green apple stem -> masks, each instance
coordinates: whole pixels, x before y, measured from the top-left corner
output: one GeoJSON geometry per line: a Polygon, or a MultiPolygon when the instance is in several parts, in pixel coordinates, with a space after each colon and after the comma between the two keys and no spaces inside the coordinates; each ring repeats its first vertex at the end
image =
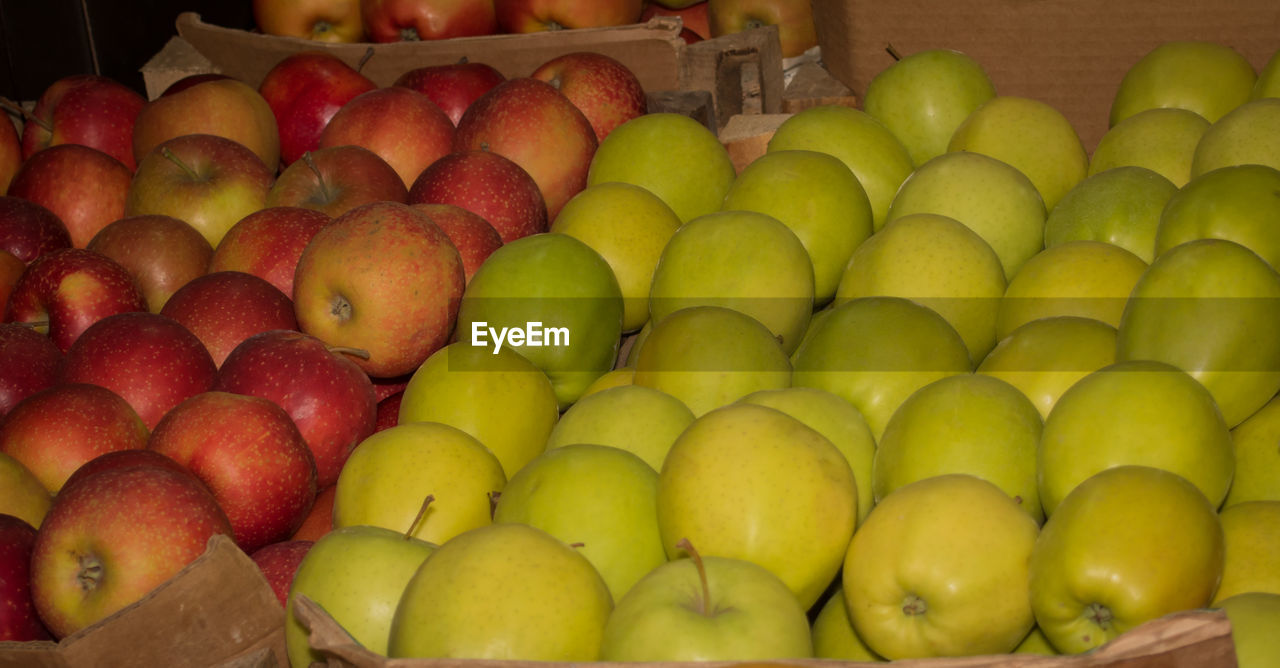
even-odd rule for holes
{"type": "Polygon", "coordinates": [[[80,587],[85,594],[89,594],[95,591],[98,587],[103,577],[103,568],[101,563],[95,556],[88,554],[78,556],[78,563],[79,569],[77,573],[77,581],[80,587]]]}
{"type": "Polygon", "coordinates": [[[423,519],[430,505],[434,500],[434,494],[427,494],[417,514],[407,530],[403,535],[404,540],[411,540],[416,529],[423,519]]]}
{"type": "Polygon", "coordinates": [[[710,591],[708,578],[706,572],[705,565],[701,557],[688,538],[682,538],[675,546],[685,551],[693,562],[698,573],[702,591],[702,595],[700,599],[700,608],[696,611],[705,617],[712,616],[710,591]]]}
{"type": "Polygon", "coordinates": [[[329,202],[333,201],[333,196],[328,187],[325,178],[314,161],[311,151],[308,151],[303,154],[302,159],[308,168],[315,174],[322,196],[322,201],[329,202]]]}
{"type": "Polygon", "coordinates": [[[160,149],[162,156],[178,166],[183,170],[194,180],[204,180],[201,175],[184,162],[167,147],[163,146],[160,149]]]}
{"type": "Polygon", "coordinates": [[[359,358],[363,360],[367,360],[371,358],[371,354],[366,350],[352,347],[338,346],[331,346],[327,348],[330,352],[349,355],[359,358]]]}

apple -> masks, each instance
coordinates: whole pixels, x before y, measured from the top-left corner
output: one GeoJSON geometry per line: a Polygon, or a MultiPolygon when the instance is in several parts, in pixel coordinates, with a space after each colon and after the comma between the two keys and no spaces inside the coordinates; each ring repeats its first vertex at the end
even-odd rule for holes
{"type": "Polygon", "coordinates": [[[545,442],[547,450],[587,443],[610,446],[631,452],[655,470],[659,470],[671,445],[679,435],[694,419],[694,414],[684,403],[669,394],[649,387],[629,384],[609,388],[585,395],[567,409],[553,427],[545,442]]]}
{"type": "Polygon", "coordinates": [[[97,233],[85,247],[89,250],[98,252],[120,263],[134,278],[151,312],[159,312],[173,293],[190,281],[206,273],[214,250],[209,241],[194,227],[183,220],[164,214],[141,214],[120,219],[109,224],[97,233]]]}
{"type": "Polygon", "coordinates": [[[1211,124],[1202,116],[1191,110],[1174,107],[1161,107],[1138,112],[1108,129],[1099,140],[1090,157],[1089,176],[1120,166],[1146,167],[1165,177],[1176,187],[1182,187],[1190,178],[1194,152],[1200,140],[1211,124]]]}
{"type": "Polygon", "coordinates": [[[403,399],[403,391],[399,391],[378,401],[377,404],[375,426],[375,432],[382,431],[398,424],[398,420],[400,405],[403,399]]]}
{"type": "Polygon", "coordinates": [[[499,31],[507,33],[526,33],[553,30],[583,28],[594,28],[632,24],[638,22],[644,5],[643,0],[493,0],[499,31]]]}
{"type": "Polygon", "coordinates": [[[67,350],[62,373],[63,383],[93,383],[111,389],[128,401],[148,428],[153,429],[165,413],[188,397],[212,389],[217,373],[217,367],[198,337],[172,318],[149,312],[127,312],[106,317],[91,325],[67,350]]]}
{"type": "Polygon", "coordinates": [[[451,151],[455,126],[445,113],[425,95],[403,86],[390,86],[365,92],[348,101],[333,116],[320,135],[318,143],[319,148],[354,144],[367,148],[382,157],[399,175],[407,192],[423,169],[451,151]]]}
{"type": "Polygon", "coordinates": [[[410,187],[407,198],[409,204],[452,204],[479,215],[497,231],[504,243],[548,230],[548,210],[537,184],[526,170],[511,159],[487,150],[450,152],[423,170],[410,187]]]}
{"type": "Polygon", "coordinates": [[[24,159],[47,147],[65,143],[82,144],[102,151],[122,162],[131,170],[136,166],[131,146],[134,121],[147,100],[141,94],[120,82],[105,76],[93,74],[72,74],[56,80],[43,91],[24,123],[22,141],[24,159]]]}
{"type": "Polygon", "coordinates": [[[1224,535],[1224,557],[1222,577],[1214,595],[1213,604],[1218,605],[1230,597],[1248,592],[1266,592],[1280,595],[1280,574],[1269,555],[1275,555],[1280,541],[1280,501],[1258,500],[1237,503],[1222,509],[1218,515],[1224,535]]]}
{"type": "Polygon", "coordinates": [[[415,204],[411,206],[426,214],[448,237],[458,251],[463,265],[465,282],[469,283],[475,272],[492,253],[504,244],[502,237],[496,229],[480,215],[459,206],[451,204],[415,204]]]}
{"type": "Polygon", "coordinates": [[[375,202],[406,202],[407,188],[394,168],[375,153],[361,146],[347,145],[323,148],[305,153],[300,159],[285,167],[267,193],[263,207],[293,206],[314,209],[335,218],[359,206],[375,202]]]}
{"type": "Polygon", "coordinates": [[[815,658],[841,659],[848,661],[861,661],[876,662],[885,660],[873,652],[858,635],[852,624],[841,586],[836,587],[814,617],[811,626],[811,632],[815,658]]]}
{"type": "Polygon", "coordinates": [[[40,204],[16,196],[0,195],[0,248],[13,255],[25,264],[50,251],[73,247],[69,231],[58,216],[40,204]]]}
{"type": "Polygon", "coordinates": [[[345,43],[361,41],[365,36],[358,0],[315,0],[300,2],[293,0],[252,0],[252,11],[256,26],[264,34],[296,37],[323,42],[345,43]]]}
{"type": "Polygon", "coordinates": [[[453,145],[453,151],[487,150],[503,155],[521,166],[537,184],[546,205],[548,218],[553,220],[565,202],[587,185],[587,173],[598,145],[594,132],[586,116],[562,93],[549,83],[530,77],[516,77],[499,84],[475,101],[459,119],[453,145]]]}
{"type": "Polygon", "coordinates": [[[266,331],[298,329],[292,300],[272,284],[254,275],[235,271],[211,272],[194,278],[177,290],[159,312],[180,323],[199,338],[219,368],[233,349],[250,336],[266,331]]]}
{"type": "Polygon", "coordinates": [[[0,196],[6,195],[11,179],[20,167],[23,160],[20,139],[18,133],[18,126],[14,121],[7,124],[0,124],[0,196]]]}
{"type": "Polygon", "coordinates": [[[598,140],[602,140],[616,127],[627,121],[647,113],[648,109],[646,94],[635,72],[613,57],[590,51],[574,51],[554,57],[538,66],[530,76],[551,84],[564,95],[586,116],[598,140]]]}
{"type": "Polygon", "coordinates": [[[1250,96],[1251,100],[1280,97],[1280,48],[1267,61],[1259,72],[1257,80],[1250,96]]]}
{"type": "MultiPolygon", "coordinates": [[[[268,70],[257,90],[268,104],[276,121],[280,144],[280,165],[286,166],[296,161],[306,152],[317,148],[320,135],[329,121],[343,105],[358,95],[376,88],[376,84],[345,61],[328,52],[308,49],[286,55],[268,70]]],[[[343,5],[357,5],[347,0],[336,0],[343,5]]]]}
{"type": "Polygon", "coordinates": [[[1213,122],[1248,99],[1256,82],[1257,76],[1252,64],[1241,54],[1225,44],[1198,40],[1171,40],[1158,44],[1125,71],[1112,102],[1109,119],[1113,127],[1125,119],[1146,109],[1170,107],[1188,109],[1213,122]]]}
{"type": "Polygon", "coordinates": [[[63,353],[52,340],[29,325],[13,322],[0,323],[0,420],[25,397],[58,383],[63,353]]]}
{"type": "Polygon", "coordinates": [[[199,83],[215,80],[233,78],[225,74],[214,72],[203,72],[184,76],[166,87],[160,94],[161,96],[174,94],[191,87],[199,83]]]}
{"type": "Polygon", "coordinates": [[[302,560],[315,542],[308,540],[282,540],[263,546],[249,555],[262,572],[283,608],[287,606],[288,594],[294,578],[302,560]]]}
{"type": "Polygon", "coordinates": [[[74,247],[83,248],[102,227],[124,216],[127,193],[133,177],[133,170],[120,161],[101,151],[78,144],[60,144],[40,151],[25,160],[9,185],[8,195],[22,198],[41,205],[53,213],[66,227],[74,247]]]}
{"type": "Polygon", "coordinates": [[[147,310],[147,304],[135,280],[125,267],[101,253],[81,248],[68,248],[44,254],[29,264],[11,291],[5,313],[6,322],[32,323],[36,330],[46,334],[64,353],[89,326],[107,316],[121,313],[147,310]]]}
{"type": "Polygon", "coordinates": [[[1168,199],[1161,213],[1156,231],[1154,248],[1157,256],[1184,242],[1204,238],[1216,238],[1234,241],[1250,249],[1274,268],[1280,266],[1280,237],[1269,222],[1280,214],[1280,199],[1274,195],[1280,188],[1280,169],[1260,163],[1223,166],[1195,176],[1168,199]]]}
{"type": "Polygon", "coordinates": [[[310,512],[290,539],[296,541],[305,540],[314,542],[333,529],[332,515],[333,503],[336,493],[336,486],[331,484],[319,490],[310,512]]]}
{"type": "Polygon", "coordinates": [[[1231,431],[1236,467],[1235,475],[1223,506],[1228,507],[1238,503],[1259,500],[1280,500],[1280,476],[1276,476],[1280,468],[1280,451],[1272,445],[1280,441],[1280,399],[1274,398],[1231,431]]]}
{"type": "Polygon", "coordinates": [[[711,38],[767,26],[777,26],[782,58],[798,57],[819,44],[811,4],[803,0],[708,0],[707,15],[711,38]]]}
{"type": "Polygon", "coordinates": [[[6,305],[13,288],[25,270],[27,265],[10,252],[0,249],[0,305],[6,305]]]}
{"type": "Polygon", "coordinates": [[[332,220],[331,216],[321,211],[300,207],[276,206],[261,209],[246,216],[232,226],[214,249],[208,265],[208,272],[239,271],[260,277],[272,284],[287,296],[292,297],[294,277],[297,263],[305,246],[320,228],[332,220]]]}
{"type": "Polygon", "coordinates": [[[1158,172],[1138,165],[1123,165],[1088,176],[1062,198],[1044,222],[1044,245],[1050,247],[1074,241],[1101,241],[1123,248],[1148,264],[1154,259],[1157,229],[1165,206],[1180,187],[1158,172]]]}
{"type": "Polygon", "coordinates": [[[32,591],[38,614],[55,637],[62,638],[88,626],[137,601],[204,553],[208,539],[215,534],[231,535],[230,523],[207,488],[192,475],[156,465],[106,470],[84,477],[58,494],[37,536],[31,563],[32,591]]]}
{"type": "Polygon", "coordinates": [[[458,62],[423,66],[410,69],[400,74],[391,85],[407,87],[425,95],[444,111],[455,126],[471,103],[500,83],[506,80],[506,76],[494,67],[486,63],[463,59],[458,62]]]}
{"type": "Polygon", "coordinates": [[[13,457],[0,451],[0,491],[0,513],[17,517],[38,528],[47,512],[52,500],[52,495],[28,468],[24,464],[13,457]]]}
{"type": "Polygon", "coordinates": [[[76,484],[79,480],[105,470],[147,467],[159,467],[189,475],[189,470],[170,457],[159,452],[145,448],[139,449],[116,450],[98,455],[76,468],[63,486],[67,487],[76,484]]]}
{"type": "Polygon", "coordinates": [[[1193,178],[1226,166],[1258,164],[1280,169],[1280,143],[1274,138],[1280,125],[1280,98],[1273,97],[1249,101],[1232,110],[1215,122],[1205,131],[1193,154],[1191,172],[1193,178]]]}
{"type": "Polygon", "coordinates": [[[1251,666],[1264,666],[1273,661],[1277,653],[1275,629],[1280,620],[1280,594],[1265,592],[1249,592],[1236,595],[1220,602],[1218,606],[1226,615],[1231,625],[1231,634],[1238,665],[1247,668],[1251,666]]]}
{"type": "Polygon", "coordinates": [[[0,513],[0,642],[16,641],[21,642],[52,639],[51,635],[40,620],[32,598],[30,575],[30,560],[37,534],[36,528],[23,519],[7,514],[0,513]]]}
{"type": "Polygon", "coordinates": [[[274,113],[263,95],[251,86],[237,79],[227,78],[203,82],[176,93],[150,100],[137,115],[133,135],[133,155],[139,163],[157,146],[175,137],[190,134],[212,134],[240,143],[257,155],[270,173],[274,174],[280,163],[280,135],[274,113]]]}
{"type": "Polygon", "coordinates": [[[1066,654],[1080,653],[1099,646],[1143,622],[1177,611],[1207,607],[1223,571],[1224,537],[1213,503],[1186,478],[1165,470],[1142,465],[1122,465],[1096,473],[1082,481],[1049,516],[1032,551],[1030,561],[1030,600],[1037,624],[1055,648],[1066,654]]]}
{"type": "Polygon", "coordinates": [[[321,489],[332,485],[352,449],[373,431],[376,414],[376,401],[370,379],[345,353],[332,350],[320,339],[292,330],[273,330],[250,336],[232,350],[218,370],[215,390],[258,396],[274,401],[289,413],[310,447],[317,469],[317,486],[321,489]]]}
{"type": "Polygon", "coordinates": [[[977,367],[976,373],[996,377],[1018,388],[1035,404],[1042,417],[1046,419],[1062,393],[1086,375],[1115,362],[1116,328],[1096,319],[1073,316],[1055,316],[1031,321],[1020,326],[998,342],[977,367]]]}
{"type": "Polygon", "coordinates": [[[373,42],[388,42],[429,40],[488,35],[498,32],[493,0],[362,0],[361,5],[361,16],[368,35],[373,42]]]}

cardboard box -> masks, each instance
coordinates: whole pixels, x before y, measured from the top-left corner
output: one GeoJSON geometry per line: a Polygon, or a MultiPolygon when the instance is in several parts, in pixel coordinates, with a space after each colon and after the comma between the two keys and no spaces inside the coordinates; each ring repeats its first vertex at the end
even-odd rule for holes
{"type": "Polygon", "coordinates": [[[1032,97],[1056,106],[1073,123],[1090,152],[1108,128],[1110,106],[1124,73],[1141,57],[1163,42],[1177,40],[1208,40],[1238,49],[1258,70],[1280,47],[1280,3],[1273,0],[1222,0],[1210,3],[1199,0],[1166,0],[1158,3],[1135,0],[868,0],[813,0],[812,4],[824,62],[831,73],[861,95],[872,77],[894,61],[886,49],[890,46],[903,56],[929,48],[951,48],[972,56],[987,70],[999,94],[1032,97]]]}

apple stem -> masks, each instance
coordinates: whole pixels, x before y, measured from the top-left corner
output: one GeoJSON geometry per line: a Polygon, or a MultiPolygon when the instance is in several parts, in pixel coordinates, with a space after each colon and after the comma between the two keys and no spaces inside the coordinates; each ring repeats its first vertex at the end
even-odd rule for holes
{"type": "Polygon", "coordinates": [[[331,346],[327,348],[330,352],[350,355],[364,360],[368,360],[371,358],[371,354],[366,350],[352,347],[338,346],[331,346]]]}
{"type": "Polygon", "coordinates": [[[885,51],[893,58],[895,62],[902,60],[901,56],[892,44],[886,44],[885,51]]]}
{"type": "Polygon", "coordinates": [[[27,321],[19,321],[17,324],[39,331],[47,331],[50,322],[46,317],[46,319],[27,321]]]}
{"type": "Polygon", "coordinates": [[[6,97],[0,96],[0,107],[9,113],[20,117],[25,122],[29,122],[35,124],[47,132],[52,132],[53,128],[50,123],[36,116],[25,108],[6,97]]]}
{"type": "Polygon", "coordinates": [[[413,538],[413,534],[417,527],[423,519],[430,505],[434,500],[434,494],[427,494],[417,514],[407,530],[403,535],[404,540],[409,540],[413,538]]]}
{"type": "Polygon", "coordinates": [[[315,162],[310,151],[303,153],[302,159],[311,171],[315,174],[322,196],[323,201],[328,202],[332,201],[333,197],[328,188],[324,177],[315,162]]]}
{"type": "Polygon", "coordinates": [[[166,146],[161,146],[160,150],[162,155],[167,159],[177,165],[189,175],[193,180],[203,180],[200,174],[194,170],[177,156],[166,146]]]}
{"type": "Polygon", "coordinates": [[[375,53],[374,47],[367,48],[357,65],[355,69],[360,72],[368,61],[372,58],[375,53]]]}
{"type": "Polygon", "coordinates": [[[693,562],[698,573],[702,590],[702,595],[700,599],[700,608],[698,612],[705,617],[710,617],[711,613],[710,594],[709,583],[704,563],[701,557],[688,538],[682,538],[675,546],[685,551],[693,562]]]}

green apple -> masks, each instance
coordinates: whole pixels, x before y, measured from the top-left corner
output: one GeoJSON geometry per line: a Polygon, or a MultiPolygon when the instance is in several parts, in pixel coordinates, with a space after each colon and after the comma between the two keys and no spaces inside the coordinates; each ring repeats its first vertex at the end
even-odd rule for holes
{"type": "Polygon", "coordinates": [[[677,310],[694,306],[713,305],[735,309],[761,322],[777,337],[787,354],[794,350],[806,328],[814,306],[815,287],[814,268],[802,241],[787,225],[770,215],[752,211],[718,211],[690,220],[673,235],[663,250],[650,287],[650,314],[656,324],[677,310]]]}
{"type": "Polygon", "coordinates": [[[574,444],[585,443],[613,446],[633,453],[655,470],[660,469],[667,452],[676,438],[694,419],[694,414],[683,402],[668,393],[646,386],[627,384],[610,388],[585,396],[563,413],[548,437],[546,447],[550,450],[574,444]]]}
{"type": "Polygon", "coordinates": [[[1195,176],[1168,200],[1160,218],[1155,237],[1155,251],[1157,256],[1184,242],[1204,238],[1216,238],[1234,241],[1248,248],[1266,260],[1273,268],[1280,267],[1280,226],[1275,225],[1280,215],[1280,169],[1260,164],[1243,164],[1223,167],[1195,176]]]}
{"type": "Polygon", "coordinates": [[[1034,624],[1028,588],[1028,561],[1040,530],[1035,521],[1003,491],[991,483],[971,475],[955,473],[929,477],[901,487],[881,500],[850,542],[843,566],[842,588],[855,631],[875,653],[890,660],[946,656],[953,657],[1011,652],[1026,635],[1034,624]]]}
{"type": "Polygon", "coordinates": [[[376,432],[359,443],[351,453],[338,476],[333,507],[334,528],[362,525],[378,526],[401,531],[428,542],[442,544],[453,536],[491,521],[490,498],[503,490],[506,480],[501,463],[480,441],[458,428],[437,422],[402,422],[376,432]],[[432,499],[420,519],[416,520],[428,495],[432,499]]]}
{"type": "Polygon", "coordinates": [[[1280,500],[1261,500],[1238,503],[1222,509],[1218,515],[1224,534],[1224,560],[1222,578],[1214,597],[1215,605],[1236,594],[1254,591],[1280,594],[1280,566],[1275,558],[1280,554],[1280,500]]]}
{"type": "Polygon", "coordinates": [[[308,640],[309,632],[293,613],[294,599],[302,594],[317,603],[359,643],[371,651],[385,656],[393,615],[406,584],[436,547],[432,544],[390,529],[371,526],[353,526],[332,530],[316,540],[298,566],[291,585],[286,605],[285,638],[290,665],[305,666],[325,661],[324,656],[310,648],[308,640]]]}
{"type": "Polygon", "coordinates": [[[913,170],[913,162],[906,148],[890,130],[865,111],[841,105],[819,105],[795,113],[780,124],[768,142],[767,152],[801,149],[828,153],[838,158],[849,167],[863,187],[870,203],[873,217],[873,228],[878,230],[885,223],[890,203],[901,184],[913,170]]]}
{"type": "Polygon", "coordinates": [[[812,606],[838,573],[843,555],[856,526],[858,497],[854,475],[844,455],[825,436],[782,411],[750,403],[737,403],[714,410],[696,419],[675,441],[658,476],[657,507],[659,530],[669,559],[682,556],[681,539],[691,541],[703,555],[745,559],[768,569],[782,579],[805,610],[812,606]]]}
{"type": "Polygon", "coordinates": [[[1208,41],[1174,40],[1161,43],[1143,56],[1128,69],[1121,80],[1110,110],[1110,125],[1114,126],[1126,118],[1146,109],[1171,107],[1188,109],[1199,114],[1212,123],[1248,99],[1256,81],[1256,72],[1248,60],[1229,46],[1208,41]]]}
{"type": "Polygon", "coordinates": [[[1254,100],[1266,98],[1275,98],[1280,97],[1280,49],[1278,49],[1264,65],[1257,78],[1254,88],[1251,92],[1250,99],[1254,100]]]}
{"type": "Polygon", "coordinates": [[[941,316],[929,308],[900,297],[867,297],[849,301],[834,307],[818,322],[794,356],[792,385],[829,391],[852,403],[865,418],[875,437],[879,439],[891,415],[913,391],[939,378],[972,371],[968,349],[954,328],[941,316]]]}
{"type": "Polygon", "coordinates": [[[40,481],[23,463],[6,453],[0,451],[0,513],[15,516],[25,521],[33,527],[38,529],[52,502],[51,494],[40,481]]]}
{"type": "Polygon", "coordinates": [[[1039,446],[1038,471],[1041,503],[1050,518],[1068,493],[1088,478],[1104,470],[1122,465],[1144,465],[1177,473],[1194,483],[1216,508],[1224,499],[1235,468],[1229,430],[1208,391],[1187,373],[1160,361],[1120,361],[1089,374],[1065,391],[1045,421],[1039,446]]]}
{"type": "Polygon", "coordinates": [[[1041,196],[1031,181],[1019,170],[999,160],[977,152],[952,152],[936,157],[917,168],[905,181],[893,199],[888,215],[888,221],[918,213],[930,213],[948,216],[962,222],[985,240],[1000,259],[1006,279],[1011,278],[1021,265],[1043,247],[1046,210],[1041,196]]]}
{"type": "Polygon", "coordinates": [[[682,221],[669,206],[653,193],[637,185],[610,181],[587,187],[568,201],[551,224],[550,231],[566,234],[582,241],[600,254],[613,270],[623,296],[624,308],[622,331],[629,332],[637,330],[649,319],[648,296],[653,273],[663,249],[682,221]]]}
{"type": "Polygon", "coordinates": [[[1234,428],[1231,432],[1237,470],[1223,507],[1249,501],[1264,500],[1280,500],[1280,448],[1275,447],[1280,441],[1280,396],[1272,399],[1258,411],[1234,428]]]}
{"type": "Polygon", "coordinates": [[[475,272],[465,289],[458,310],[455,339],[496,351],[505,345],[514,349],[550,377],[561,410],[575,402],[590,383],[614,366],[620,341],[624,306],[621,288],[608,262],[589,245],[567,234],[549,232],[522,237],[497,248],[475,272]]]}
{"type": "Polygon", "coordinates": [[[1223,531],[1212,504],[1192,483],[1177,474],[1149,466],[1125,465],[1107,469],[1086,479],[1068,495],[1046,521],[1030,557],[1031,603],[1037,623],[1055,648],[1065,654],[1077,654],[1099,646],[1142,623],[1176,611],[1207,607],[1223,569],[1223,531]]]}
{"type": "Polygon", "coordinates": [[[1122,247],[1101,241],[1077,240],[1054,245],[1045,249],[1027,261],[1009,283],[999,304],[995,325],[996,338],[1004,339],[1015,329],[1028,322],[1046,317],[1069,316],[1092,318],[1117,327],[1131,291],[1148,266],[1147,262],[1122,247]]]}
{"type": "Polygon", "coordinates": [[[1138,112],[1109,128],[1100,139],[1091,156],[1089,170],[1090,176],[1118,167],[1127,166],[1145,167],[1162,175],[1179,188],[1190,179],[1193,156],[1198,142],[1210,126],[1210,122],[1194,111],[1180,108],[1153,108],[1138,112]]]}
{"type": "Polygon", "coordinates": [[[1280,169],[1280,98],[1272,97],[1245,102],[1212,124],[1202,137],[1193,156],[1192,177],[1226,166],[1252,164],[1258,164],[1280,169]]]}
{"type": "Polygon", "coordinates": [[[490,348],[470,346],[465,342],[455,342],[432,354],[412,375],[403,391],[397,422],[438,422],[458,428],[476,438],[498,458],[508,479],[526,463],[545,450],[547,438],[559,418],[558,403],[549,379],[542,371],[512,349],[504,347],[495,352],[490,348]]]}
{"type": "Polygon", "coordinates": [[[634,373],[634,368],[624,366],[615,368],[607,372],[599,377],[588,386],[583,395],[575,405],[590,395],[604,390],[620,386],[627,386],[632,384],[634,373]]]}
{"type": "Polygon", "coordinates": [[[1158,360],[1184,369],[1209,389],[1228,426],[1235,426],[1264,405],[1280,388],[1280,274],[1254,252],[1232,240],[1198,239],[1177,245],[1158,256],[1135,286],[1118,327],[1117,360],[1158,360]]]}
{"type": "Polygon", "coordinates": [[[803,243],[812,263],[815,280],[814,294],[816,302],[825,303],[833,297],[842,272],[855,248],[872,233],[873,226],[871,206],[865,191],[852,171],[839,159],[829,154],[810,150],[778,150],[761,155],[743,168],[725,196],[722,209],[754,211],[772,216],[787,225],[803,243]]]}
{"type": "Polygon", "coordinates": [[[603,630],[613,605],[607,585],[590,561],[574,548],[542,530],[520,523],[499,523],[476,528],[459,535],[437,548],[407,583],[393,616],[388,639],[388,656],[493,659],[536,661],[587,662],[598,659],[603,630]]]}
{"type": "Polygon", "coordinates": [[[1047,418],[1058,399],[1066,390],[1086,375],[1115,362],[1116,328],[1094,319],[1071,316],[1059,316],[1031,321],[1017,328],[998,343],[976,369],[976,373],[996,377],[1018,388],[1034,403],[1043,418],[1047,418]]]}
{"type": "Polygon", "coordinates": [[[659,197],[685,222],[702,215],[719,210],[725,194],[736,176],[736,171],[727,150],[713,131],[690,117],[674,113],[650,113],[632,119],[614,129],[599,145],[590,164],[587,179],[588,186],[609,182],[623,182],[643,187],[659,197]]]}
{"type": "Polygon", "coordinates": [[[1275,631],[1280,625],[1280,594],[1261,592],[1241,593],[1220,602],[1218,607],[1225,612],[1232,628],[1232,636],[1239,668],[1273,668],[1277,665],[1276,658],[1280,656],[1280,638],[1275,631]]]}
{"type": "Polygon", "coordinates": [[[970,151],[985,154],[1003,161],[1023,172],[1033,183],[1043,199],[1046,210],[1051,211],[1060,199],[1087,174],[1089,157],[1079,135],[1068,119],[1056,108],[1040,100],[1003,94],[990,100],[971,113],[953,134],[948,145],[948,151],[970,151]]]}
{"type": "Polygon", "coordinates": [[[641,577],[667,560],[658,529],[655,505],[658,473],[634,453],[611,446],[579,443],[549,450],[530,462],[514,476],[503,490],[494,508],[493,522],[519,522],[541,529],[578,549],[596,568],[604,579],[614,600],[619,600],[641,577]]]}
{"type": "Polygon", "coordinates": [[[851,661],[880,662],[885,660],[875,654],[858,635],[852,624],[842,587],[837,586],[820,608],[811,625],[811,632],[815,657],[851,661]]]}
{"type": "Polygon", "coordinates": [[[1145,167],[1135,166],[1119,166],[1087,177],[1063,197],[1044,222],[1044,241],[1046,248],[1073,241],[1101,241],[1124,248],[1148,264],[1155,258],[1155,238],[1163,208],[1179,187],[1162,175],[1145,167]]]}
{"type": "Polygon", "coordinates": [[[880,440],[873,460],[872,485],[877,505],[898,489],[918,480],[944,474],[965,473],[991,482],[1007,494],[1039,524],[1044,518],[1037,489],[1037,446],[1044,422],[1034,404],[1018,389],[1005,381],[987,375],[965,374],[943,378],[921,388],[905,400],[890,419],[880,440]]]}
{"type": "Polygon", "coordinates": [[[932,309],[948,321],[964,341],[974,365],[995,345],[997,311],[1007,286],[1001,260],[985,239],[964,224],[948,216],[926,213],[918,213],[895,218],[857,248],[847,263],[836,292],[836,303],[870,296],[891,296],[907,298],[932,309]]]}
{"type": "Polygon", "coordinates": [[[1060,654],[1053,646],[1037,624],[1032,630],[1012,652],[1016,654],[1027,654],[1047,656],[1052,656],[1060,654]]]}
{"type": "Polygon", "coordinates": [[[903,57],[876,74],[868,84],[862,97],[863,109],[887,127],[906,147],[914,163],[918,165],[945,152],[949,141],[956,129],[974,110],[995,96],[995,88],[988,75],[978,62],[966,54],[951,49],[926,49],[903,57]]]}

